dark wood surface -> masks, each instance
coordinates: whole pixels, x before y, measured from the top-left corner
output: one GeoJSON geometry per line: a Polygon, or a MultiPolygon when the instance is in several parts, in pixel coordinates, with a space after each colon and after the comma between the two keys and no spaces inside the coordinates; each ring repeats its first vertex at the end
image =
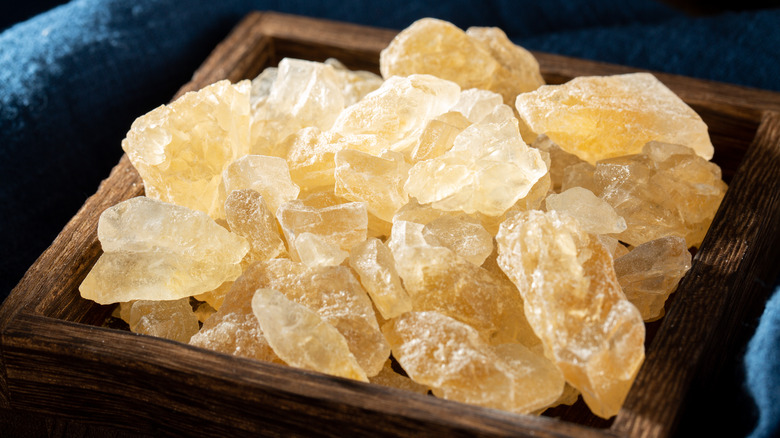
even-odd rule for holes
{"type": "MultiPolygon", "coordinates": [[[[98,326],[112,309],[81,299],[76,289],[101,252],[96,236],[97,219],[105,208],[144,192],[140,178],[124,156],[109,176],[22,279],[0,310],[0,432],[28,431],[34,436],[103,436],[115,427],[115,436],[146,435],[344,435],[351,433],[383,435],[568,436],[670,436],[685,409],[691,386],[704,385],[716,375],[720,356],[734,353],[745,337],[740,321],[760,311],[769,289],[760,280],[777,275],[776,260],[778,232],[771,222],[780,220],[778,207],[780,158],[780,94],[776,93],[658,73],[658,77],[701,114],[710,127],[718,162],[731,186],[713,226],[670,305],[647,352],[647,359],[620,415],[610,422],[598,419],[577,406],[555,410],[555,418],[515,415],[220,354],[169,341],[98,326]]],[[[396,35],[393,31],[272,13],[250,15],[214,51],[178,95],[224,78],[235,80],[252,77],[286,56],[319,61],[335,56],[349,67],[378,71],[378,53],[396,35]]],[[[557,84],[576,76],[624,73],[635,69],[536,52],[546,81],[557,84]]]]}

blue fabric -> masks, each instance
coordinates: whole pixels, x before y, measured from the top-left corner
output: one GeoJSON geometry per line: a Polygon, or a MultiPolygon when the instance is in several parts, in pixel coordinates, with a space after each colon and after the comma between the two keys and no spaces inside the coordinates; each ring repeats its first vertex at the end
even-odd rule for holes
{"type": "Polygon", "coordinates": [[[780,287],[768,301],[758,327],[748,346],[744,360],[746,373],[746,388],[755,401],[759,411],[759,419],[755,428],[750,435],[751,438],[766,438],[780,436],[780,372],[780,287]]]}
{"type": "MultiPolygon", "coordinates": [[[[364,1],[360,0],[239,0],[178,2],[174,0],[76,0],[9,28],[0,35],[0,283],[1,300],[107,174],[121,155],[119,144],[134,118],[169,100],[211,50],[249,10],[271,10],[399,29],[426,15],[449,20],[462,28],[474,25],[501,26],[512,39],[528,48],[780,91],[776,75],[780,70],[780,10],[766,10],[693,18],[655,1],[521,0],[364,1]]],[[[770,301],[745,358],[747,385],[761,415],[753,437],[769,437],[778,433],[780,381],[778,347],[780,292],[770,301]]]]}

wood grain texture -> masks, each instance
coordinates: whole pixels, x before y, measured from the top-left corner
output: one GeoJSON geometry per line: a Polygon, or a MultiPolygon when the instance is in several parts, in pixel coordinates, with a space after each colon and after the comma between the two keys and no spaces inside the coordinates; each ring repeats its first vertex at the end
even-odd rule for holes
{"type": "MultiPolygon", "coordinates": [[[[778,231],[770,224],[778,218],[777,196],[780,94],[671,75],[658,74],[659,78],[701,114],[710,127],[718,163],[732,184],[712,229],[695,258],[694,267],[681,284],[647,352],[647,359],[622,411],[613,422],[600,420],[578,406],[556,409],[555,418],[520,416],[215,353],[164,340],[98,327],[111,308],[81,299],[76,289],[101,252],[96,237],[97,220],[103,209],[143,192],[141,181],[126,156],[26,274],[0,309],[0,409],[37,413],[70,424],[86,423],[85,427],[71,427],[74,437],[92,427],[110,427],[152,435],[345,435],[349,433],[406,436],[430,435],[519,436],[669,436],[680,419],[691,385],[704,384],[717,373],[703,366],[717,361],[718,355],[731,353],[744,336],[736,329],[741,318],[750,317],[766,298],[766,291],[754,280],[778,273],[767,257],[776,256],[778,231]],[[705,317],[715,324],[702,326],[705,317]]],[[[395,36],[395,31],[273,13],[251,13],[212,53],[177,96],[225,78],[235,81],[253,77],[286,56],[318,61],[334,56],[351,68],[378,71],[378,53],[395,36]]],[[[576,76],[613,74],[637,71],[631,68],[537,53],[546,80],[556,84],[576,76]]]]}

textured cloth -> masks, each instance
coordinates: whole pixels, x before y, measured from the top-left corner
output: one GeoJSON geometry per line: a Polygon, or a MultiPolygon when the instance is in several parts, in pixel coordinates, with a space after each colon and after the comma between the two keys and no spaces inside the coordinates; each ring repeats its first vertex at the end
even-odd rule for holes
{"type": "MultiPolygon", "coordinates": [[[[169,100],[211,50],[249,10],[271,10],[399,29],[424,16],[433,16],[448,20],[463,28],[476,25],[502,27],[512,39],[526,48],[780,91],[776,75],[780,70],[780,10],[733,13],[695,19],[651,0],[618,1],[552,0],[548,1],[506,0],[381,1],[345,0],[239,0],[178,2],[171,0],[75,0],[5,30],[0,36],[0,246],[0,300],[5,296],[107,174],[122,154],[119,144],[134,118],[169,100]]],[[[778,430],[778,364],[778,294],[774,295],[745,359],[748,371],[747,383],[761,414],[754,437],[768,437],[778,430]]]]}

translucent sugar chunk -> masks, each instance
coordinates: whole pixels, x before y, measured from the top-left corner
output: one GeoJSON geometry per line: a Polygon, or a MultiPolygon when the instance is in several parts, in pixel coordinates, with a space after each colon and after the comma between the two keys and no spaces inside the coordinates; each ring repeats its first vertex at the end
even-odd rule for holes
{"type": "Polygon", "coordinates": [[[206,292],[216,288],[224,282],[234,280],[241,272],[240,262],[249,250],[249,245],[244,238],[227,231],[202,212],[144,197],[136,197],[109,208],[101,214],[98,225],[98,236],[104,252],[78,289],[83,297],[104,304],[137,300],[173,300],[206,292]]]}
{"type": "Polygon", "coordinates": [[[335,122],[332,131],[342,136],[349,136],[349,148],[361,150],[378,156],[384,148],[399,151],[412,148],[429,120],[447,111],[458,99],[460,88],[455,83],[427,75],[413,75],[408,77],[393,77],[386,80],[380,88],[368,94],[360,101],[342,111],[335,122]]]}
{"type": "Polygon", "coordinates": [[[246,263],[278,257],[285,257],[287,253],[284,243],[280,235],[277,222],[273,214],[266,204],[262,196],[256,191],[249,189],[231,191],[225,202],[226,219],[231,232],[244,237],[250,243],[250,250],[245,259],[246,263]]]}
{"type": "Polygon", "coordinates": [[[335,194],[351,201],[365,202],[369,212],[380,219],[389,222],[397,210],[408,202],[408,197],[403,187],[406,180],[410,166],[399,152],[385,151],[380,157],[354,150],[345,149],[335,153],[335,194]]]}
{"type": "Polygon", "coordinates": [[[646,143],[652,140],[685,145],[695,150],[697,154],[708,160],[712,158],[714,150],[707,131],[707,127],[699,115],[650,73],[634,73],[621,75],[597,77],[578,77],[564,84],[544,86],[535,91],[518,95],[515,105],[521,119],[535,134],[545,134],[563,149],[592,164],[599,160],[619,156],[639,153],[646,143]]]}
{"type": "Polygon", "coordinates": [[[132,332],[174,340],[180,342],[187,343],[190,339],[199,329],[198,318],[193,311],[188,298],[183,298],[178,300],[168,301],[156,301],[138,300],[131,303],[127,320],[132,332]]]}
{"type": "Polygon", "coordinates": [[[308,127],[300,130],[281,141],[268,150],[269,155],[284,158],[289,167],[290,176],[294,184],[298,185],[302,191],[309,191],[327,186],[333,186],[335,182],[334,174],[335,168],[334,158],[336,153],[347,146],[339,140],[341,136],[328,132],[323,133],[318,127],[308,127]]]}
{"type": "Polygon", "coordinates": [[[321,236],[307,232],[305,232],[297,235],[294,242],[297,253],[303,263],[312,268],[320,266],[335,266],[341,264],[349,255],[348,251],[343,251],[337,246],[326,241],[321,236]]]}
{"type": "Polygon", "coordinates": [[[581,187],[575,187],[558,194],[550,194],[545,200],[547,211],[554,210],[560,213],[570,215],[576,219],[584,231],[593,234],[604,234],[619,233],[626,230],[626,223],[607,202],[599,198],[589,190],[581,187]]]}
{"type": "Polygon", "coordinates": [[[532,91],[545,84],[538,62],[534,56],[526,49],[513,43],[507,36],[504,31],[497,27],[471,27],[466,30],[466,34],[471,38],[483,44],[497,61],[511,73],[511,79],[505,83],[495,84],[492,90],[502,95],[511,98],[506,102],[511,104],[516,95],[525,92],[532,91]]]}
{"type": "Polygon", "coordinates": [[[362,202],[352,202],[321,208],[307,206],[303,202],[296,200],[283,204],[277,212],[277,216],[288,244],[290,253],[293,259],[299,260],[295,245],[296,238],[300,233],[308,232],[321,237],[324,241],[337,247],[344,251],[349,251],[352,246],[365,240],[367,236],[368,217],[366,204],[362,202]]]}
{"type": "Polygon", "coordinates": [[[283,364],[284,363],[273,350],[266,339],[251,306],[251,302],[255,289],[248,285],[239,278],[224,297],[224,301],[215,314],[204,321],[200,331],[193,336],[188,343],[192,345],[228,354],[264,361],[283,364]]]}
{"type": "Polygon", "coordinates": [[[628,300],[632,302],[640,311],[644,320],[649,321],[657,319],[663,315],[664,304],[668,297],[676,288],[680,280],[691,267],[691,255],[684,239],[676,236],[666,236],[643,244],[636,247],[627,254],[615,259],[614,265],[617,278],[628,300]]]}
{"type": "Polygon", "coordinates": [[[437,157],[443,154],[453,147],[456,136],[472,123],[459,112],[451,111],[431,119],[425,127],[417,143],[412,150],[409,158],[412,163],[437,157]]]}
{"type": "Polygon", "coordinates": [[[230,164],[224,171],[224,178],[225,190],[227,194],[235,190],[251,189],[262,195],[263,199],[272,212],[276,212],[279,206],[285,202],[296,199],[300,191],[299,187],[292,182],[286,160],[277,157],[257,155],[247,155],[230,164]]]}
{"type": "Polygon", "coordinates": [[[356,103],[369,93],[377,89],[381,86],[383,81],[381,77],[371,72],[358,70],[350,70],[338,60],[333,58],[329,58],[324,63],[334,68],[337,75],[343,79],[343,86],[342,91],[345,101],[345,107],[356,103]]]}
{"type": "Polygon", "coordinates": [[[408,194],[424,204],[430,203],[437,209],[470,213],[479,212],[489,216],[499,216],[530,192],[535,183],[547,173],[547,167],[538,151],[527,146],[523,141],[514,125],[508,122],[501,124],[473,124],[458,135],[452,148],[442,156],[416,163],[410,170],[408,179],[404,187],[408,194]]]}
{"type": "Polygon", "coordinates": [[[349,264],[358,275],[361,282],[384,319],[393,318],[412,309],[411,300],[403,286],[401,279],[396,269],[395,262],[391,252],[384,243],[375,238],[370,238],[352,248],[349,257],[349,264]]]}
{"type": "Polygon", "coordinates": [[[289,365],[332,375],[368,382],[366,375],[351,352],[345,339],[334,327],[321,319],[319,315],[305,306],[290,300],[281,292],[271,289],[257,289],[252,300],[252,307],[266,338],[276,354],[289,365]]]}
{"type": "Polygon", "coordinates": [[[526,317],[544,346],[545,354],[553,360],[570,384],[581,391],[585,401],[593,413],[604,418],[612,417],[618,412],[644,359],[645,328],[639,311],[625,297],[615,275],[612,258],[596,237],[583,231],[573,218],[552,212],[529,211],[521,213],[503,223],[496,238],[499,249],[498,263],[517,287],[524,299],[526,317]]]}
{"type": "Polygon", "coordinates": [[[519,344],[508,344],[492,347],[483,341],[478,332],[468,325],[436,312],[409,312],[384,324],[383,331],[392,347],[393,355],[411,378],[417,383],[432,387],[434,394],[443,398],[520,413],[528,413],[545,407],[560,397],[565,383],[560,371],[546,357],[535,353],[519,344]]]}
{"type": "Polygon", "coordinates": [[[225,80],[217,82],[196,92],[187,93],[168,105],[161,106],[135,120],[121,146],[143,179],[146,196],[204,212],[216,219],[223,218],[224,195],[220,191],[223,170],[234,160],[249,153],[250,120],[249,109],[250,81],[243,81],[234,85],[225,80]]]}
{"type": "MultiPolygon", "coordinates": [[[[538,136],[531,146],[542,151],[547,152],[550,156],[550,161],[549,172],[551,179],[551,189],[556,193],[566,190],[562,188],[566,169],[570,166],[584,162],[575,155],[567,152],[562,149],[545,135],[543,134],[538,136]]],[[[572,188],[571,182],[567,188],[572,188]]],[[[592,167],[589,163],[587,165],[592,167]]]]}
{"type": "Polygon", "coordinates": [[[493,237],[482,225],[450,216],[443,216],[425,225],[423,229],[423,234],[429,242],[431,237],[441,246],[447,247],[462,257],[475,265],[480,266],[493,250],[493,237]]]}
{"type": "Polygon", "coordinates": [[[506,43],[511,44],[504,35],[503,39],[494,31],[474,31],[477,37],[471,37],[451,23],[433,18],[425,18],[417,21],[397,35],[393,40],[380,54],[380,71],[385,79],[395,75],[406,76],[414,74],[429,74],[455,82],[464,89],[473,88],[487,89],[502,94],[505,103],[511,103],[517,94],[535,89],[539,85],[537,82],[527,83],[524,77],[517,75],[501,63],[506,60],[519,69],[534,68],[530,65],[519,66],[513,62],[518,60],[517,51],[509,49],[506,43]]]}
{"type": "Polygon", "coordinates": [[[512,284],[459,256],[448,248],[431,244],[423,234],[423,225],[400,221],[394,224],[388,245],[396,261],[397,268],[407,292],[411,298],[414,311],[436,311],[470,325],[479,331],[486,340],[492,343],[519,342],[524,336],[526,323],[522,315],[523,301],[512,284]]]}
{"type": "Polygon", "coordinates": [[[418,384],[406,376],[400,374],[392,369],[391,360],[388,360],[385,364],[380,373],[370,379],[370,382],[379,385],[415,392],[421,394],[427,394],[429,390],[427,386],[418,384]]]}
{"type": "Polygon", "coordinates": [[[337,329],[345,338],[350,350],[367,376],[371,377],[378,373],[389,356],[390,348],[380,331],[370,298],[347,266],[337,266],[310,268],[303,264],[284,259],[273,259],[251,265],[234,284],[234,290],[240,290],[242,294],[251,296],[257,289],[264,288],[274,289],[281,292],[289,299],[307,307],[318,314],[323,320],[337,329]]]}
{"type": "Polygon", "coordinates": [[[616,237],[633,246],[668,235],[684,237],[689,247],[699,246],[725,194],[727,186],[721,179],[720,167],[698,156],[689,148],[677,145],[653,142],[646,145],[641,154],[614,158],[597,162],[594,179],[599,196],[613,206],[618,214],[625,218],[628,229],[616,237]]]}
{"type": "Polygon", "coordinates": [[[283,58],[280,63],[262,104],[253,106],[252,125],[253,153],[263,153],[265,148],[279,142],[289,135],[305,127],[316,127],[322,130],[330,129],[337,116],[346,106],[344,91],[346,87],[345,78],[333,66],[322,63],[288,58],[283,58]]]}

